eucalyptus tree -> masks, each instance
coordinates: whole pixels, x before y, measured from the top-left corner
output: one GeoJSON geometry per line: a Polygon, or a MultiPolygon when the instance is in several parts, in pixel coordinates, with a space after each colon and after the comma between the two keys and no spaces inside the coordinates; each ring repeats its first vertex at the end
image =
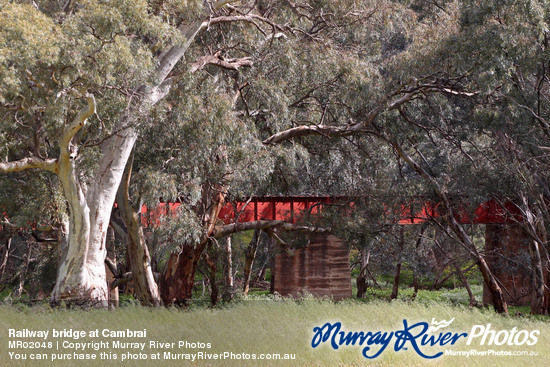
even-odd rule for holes
{"type": "Polygon", "coordinates": [[[219,232],[218,214],[228,194],[250,197],[270,173],[270,156],[256,136],[254,126],[245,123],[235,115],[231,95],[224,90],[223,75],[215,77],[208,73],[196,75],[189,73],[176,83],[176,90],[156,112],[161,126],[154,124],[144,130],[135,151],[133,169],[130,162],[117,199],[121,213],[125,220],[130,242],[129,252],[134,283],[140,283],[138,276],[147,246],[139,215],[144,203],[153,214],[159,204],[159,197],[166,202],[177,203],[178,207],[170,216],[151,220],[149,225],[165,227],[160,230],[163,237],[163,258],[169,257],[161,275],[161,293],[150,292],[150,297],[141,293],[145,290],[157,287],[151,277],[147,286],[140,285],[136,296],[146,303],[159,303],[161,295],[165,304],[185,303],[191,296],[198,264],[207,246],[219,232]]]}
{"type": "MultiPolygon", "coordinates": [[[[281,119],[312,113],[345,119],[345,115],[333,108],[322,110],[326,100],[330,105],[352,103],[348,100],[338,100],[347,82],[358,83],[362,76],[354,71],[365,65],[355,56],[369,50],[363,46],[363,42],[380,42],[381,34],[389,37],[390,28],[403,20],[393,10],[408,12],[401,5],[386,1],[358,4],[350,0],[327,4],[315,1],[304,3],[264,1],[258,3],[227,7],[237,18],[256,10],[261,16],[253,19],[257,27],[245,29],[238,23],[217,24],[212,21],[208,31],[199,36],[188,54],[195,62],[189,67],[175,69],[177,87],[159,113],[159,120],[169,121],[171,135],[162,134],[155,140],[163,151],[158,154],[160,161],[154,161],[146,154],[139,159],[140,165],[149,159],[155,182],[178,182],[170,192],[182,198],[181,217],[190,222],[180,228],[179,250],[171,255],[161,277],[161,294],[166,303],[186,303],[191,295],[196,266],[210,239],[242,230],[278,228],[293,229],[312,229],[307,222],[303,227],[286,223],[260,221],[244,224],[216,225],[217,215],[228,193],[232,196],[248,196],[254,193],[250,184],[237,184],[261,175],[265,177],[274,165],[274,176],[279,179],[292,178],[287,172],[293,165],[301,175],[310,166],[309,153],[304,148],[274,150],[278,157],[274,164],[263,150],[256,148],[259,133],[275,131],[281,119]],[[184,79],[191,74],[203,84],[198,88],[184,79]],[[305,103],[304,93],[320,103],[305,103]],[[226,103],[220,115],[216,103],[226,103]],[[242,141],[242,131],[251,136],[242,141]],[[249,164],[235,164],[237,158],[249,164]],[[219,68],[230,70],[222,73],[219,68]],[[192,120],[202,121],[193,125],[192,120]],[[225,136],[228,128],[230,139],[225,136]],[[209,129],[217,129],[214,135],[209,129]]],[[[288,184],[286,190],[300,193],[326,191],[327,184],[297,188],[298,181],[288,184]]],[[[315,171],[323,166],[319,164],[309,172],[311,176],[321,176],[315,171]]],[[[260,191],[278,194],[273,188],[260,191]]],[[[147,141],[154,133],[143,134],[147,141]]],[[[140,203],[137,193],[134,204],[140,203]]]]}
{"type": "MultiPolygon", "coordinates": [[[[357,84],[347,83],[350,92],[343,93],[352,103],[325,104],[327,110],[337,110],[342,118],[327,118],[327,114],[304,113],[299,124],[286,121],[285,127],[264,140],[265,145],[278,144],[291,139],[295,142],[309,142],[309,135],[319,135],[330,138],[360,139],[366,135],[374,136],[390,145],[401,163],[411,172],[403,177],[426,194],[441,203],[443,211],[439,214],[445,218],[450,232],[474,257],[493,296],[496,311],[507,313],[507,309],[502,290],[480,251],[457,220],[457,209],[461,208],[452,202],[452,194],[464,195],[467,182],[476,186],[475,180],[495,172],[491,170],[485,172],[488,162],[484,159],[478,164],[472,157],[479,146],[467,140],[473,137],[466,132],[457,133],[473,114],[473,100],[491,93],[492,90],[482,89],[483,83],[476,83],[476,77],[482,68],[469,62],[469,55],[475,47],[468,38],[469,31],[465,31],[465,23],[471,15],[467,4],[456,2],[447,2],[436,9],[419,7],[414,4],[403,12],[411,15],[411,22],[401,22],[400,27],[388,33],[381,47],[377,48],[371,44],[371,52],[376,52],[377,57],[365,60],[366,67],[355,73],[362,76],[357,84]],[[465,168],[473,164],[475,170],[459,171],[453,165],[465,168]],[[455,176],[458,171],[462,174],[460,178],[455,176]],[[450,137],[449,131],[456,133],[450,137]]],[[[315,104],[313,96],[306,93],[300,103],[315,104]]]]}
{"type": "Polygon", "coordinates": [[[502,199],[515,203],[523,218],[519,224],[527,234],[531,263],[522,265],[530,269],[533,282],[533,297],[530,308],[533,313],[548,313],[550,309],[548,301],[549,287],[548,271],[550,267],[547,228],[550,217],[548,213],[549,186],[548,163],[550,96],[548,92],[549,83],[548,70],[550,10],[546,1],[520,2],[505,5],[497,2],[484,2],[468,6],[463,15],[463,39],[468,39],[470,47],[474,47],[480,51],[473,54],[469,61],[471,65],[479,65],[480,73],[478,83],[486,92],[486,100],[478,104],[475,119],[483,130],[492,138],[491,151],[486,154],[487,158],[508,182],[508,189],[503,192],[502,199]]]}
{"type": "MultiPolygon", "coordinates": [[[[531,273],[533,296],[531,303],[531,313],[548,313],[548,280],[544,275],[549,266],[546,222],[548,222],[548,184],[546,148],[548,144],[548,27],[550,20],[548,5],[546,1],[502,3],[486,1],[477,3],[465,3],[460,14],[460,32],[448,42],[448,47],[454,49],[454,67],[457,72],[471,70],[477,76],[463,81],[470,89],[480,91],[479,96],[469,100],[472,105],[472,113],[456,119],[468,127],[457,127],[452,124],[439,126],[441,136],[460,142],[460,148],[469,154],[471,163],[466,166],[459,164],[459,172],[470,172],[462,177],[464,186],[469,185],[477,190],[461,189],[465,194],[499,198],[502,203],[509,202],[514,203],[521,213],[519,224],[527,234],[528,250],[531,256],[530,263],[520,264],[531,273]]],[[[463,100],[457,106],[464,106],[463,100]]],[[[521,256],[517,254],[516,262],[521,256]]]]}
{"type": "Polygon", "coordinates": [[[0,177],[0,242],[0,288],[3,289],[13,283],[15,279],[20,278],[12,293],[15,297],[22,295],[26,285],[31,284],[31,288],[29,293],[30,299],[35,299],[39,292],[50,292],[53,288],[51,274],[44,267],[53,265],[55,272],[56,252],[52,245],[56,239],[53,229],[57,223],[56,219],[60,203],[57,182],[44,174],[33,175],[29,172],[19,172],[10,176],[0,177]]]}
{"type": "Polygon", "coordinates": [[[106,231],[117,191],[127,162],[138,135],[138,127],[148,121],[151,109],[169,93],[172,86],[174,69],[199,34],[217,23],[242,22],[255,25],[269,20],[255,13],[240,14],[225,9],[231,1],[203,2],[197,1],[183,2],[111,1],[91,0],[66,2],[65,7],[58,2],[34,2],[1,0],[0,5],[1,18],[0,25],[0,85],[2,155],[1,173],[40,168],[58,177],[67,205],[65,213],[60,219],[60,230],[63,236],[61,257],[56,286],[52,294],[52,303],[61,302],[106,305],[107,295],[104,264],[106,231]]]}

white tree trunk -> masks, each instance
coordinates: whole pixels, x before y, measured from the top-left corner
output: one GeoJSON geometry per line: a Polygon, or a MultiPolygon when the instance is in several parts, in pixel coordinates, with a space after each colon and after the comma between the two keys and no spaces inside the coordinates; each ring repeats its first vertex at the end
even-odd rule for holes
{"type": "Polygon", "coordinates": [[[234,290],[233,266],[232,265],[232,249],[231,236],[226,236],[223,246],[223,292],[222,297],[223,301],[228,302],[232,299],[234,290]]]}
{"type": "MultiPolygon", "coordinates": [[[[112,208],[114,204],[116,192],[121,181],[125,166],[137,137],[134,127],[130,127],[108,139],[102,147],[103,155],[93,181],[86,193],[75,174],[74,160],[69,156],[65,160],[62,153],[59,163],[59,176],[69,207],[69,224],[66,247],[62,251],[56,284],[51,298],[52,304],[57,304],[63,301],[68,304],[73,304],[98,307],[108,307],[108,293],[105,270],[106,244],[106,235],[112,208]]],[[[121,125],[127,121],[121,121],[121,125]]]]}
{"type": "MultiPolygon", "coordinates": [[[[199,33],[213,24],[232,22],[265,22],[275,27],[273,23],[255,14],[214,17],[207,13],[207,20],[180,27],[184,40],[159,56],[156,74],[156,85],[149,88],[144,85],[136,89],[134,102],[121,118],[113,130],[117,131],[101,145],[102,156],[96,172],[89,180],[89,186],[81,181],[75,161],[78,155],[78,150],[72,141],[74,136],[86,123],[88,118],[96,113],[94,95],[85,95],[89,103],[64,130],[59,143],[60,153],[59,159],[45,158],[33,156],[13,162],[0,162],[0,172],[13,172],[27,169],[38,168],[53,172],[58,175],[67,201],[69,217],[63,224],[64,233],[60,234],[60,262],[56,284],[50,301],[55,304],[64,301],[69,304],[97,305],[106,308],[108,301],[108,294],[104,262],[106,257],[105,240],[111,212],[126,163],[137,138],[136,128],[140,116],[146,114],[149,108],[165,97],[171,89],[170,73],[199,33]]],[[[227,1],[219,1],[212,6],[217,9],[226,5],[227,1]]],[[[208,225],[210,234],[213,230],[214,221],[208,225]]]]}

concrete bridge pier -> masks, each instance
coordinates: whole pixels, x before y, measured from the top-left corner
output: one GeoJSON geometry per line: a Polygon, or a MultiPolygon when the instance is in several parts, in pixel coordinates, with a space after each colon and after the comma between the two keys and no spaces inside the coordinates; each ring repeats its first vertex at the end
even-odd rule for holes
{"type": "Polygon", "coordinates": [[[291,256],[283,252],[278,253],[275,258],[274,281],[274,290],[283,296],[291,296],[295,297],[305,293],[320,297],[327,296],[337,300],[352,297],[349,251],[341,240],[332,235],[322,234],[311,234],[309,246],[299,249],[291,256]]]}
{"type": "MultiPolygon", "coordinates": [[[[282,252],[276,255],[275,261],[273,290],[284,296],[297,296],[307,293],[320,297],[327,296],[337,300],[352,297],[352,292],[349,257],[349,251],[341,240],[332,235],[322,234],[310,234],[310,243],[307,247],[296,250],[292,256],[282,252]]],[[[532,275],[529,267],[531,262],[529,250],[529,237],[517,222],[507,224],[486,224],[485,243],[485,254],[488,265],[499,281],[504,293],[506,301],[511,305],[530,305],[533,296],[532,287],[532,275]]],[[[484,284],[483,297],[483,304],[492,304],[492,297],[484,284]]]]}
{"type": "MultiPolygon", "coordinates": [[[[509,305],[527,305],[531,303],[533,295],[533,276],[530,268],[531,264],[529,245],[530,238],[519,223],[511,223],[507,224],[487,224],[485,238],[485,252],[488,265],[499,281],[504,293],[505,299],[509,305]]],[[[492,304],[493,302],[491,295],[488,291],[487,287],[484,283],[483,304],[492,304]]]]}

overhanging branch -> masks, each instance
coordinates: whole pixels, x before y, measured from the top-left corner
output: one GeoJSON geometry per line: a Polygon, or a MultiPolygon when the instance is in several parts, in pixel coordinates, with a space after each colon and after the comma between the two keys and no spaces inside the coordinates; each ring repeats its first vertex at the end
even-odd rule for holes
{"type": "Polygon", "coordinates": [[[212,237],[219,238],[235,233],[243,231],[259,229],[260,230],[275,229],[279,229],[287,231],[298,231],[322,233],[331,233],[331,228],[309,226],[305,226],[278,220],[259,220],[255,221],[242,223],[234,223],[222,226],[216,226],[212,233],[212,237]]]}
{"type": "Polygon", "coordinates": [[[377,116],[386,111],[395,110],[415,97],[422,94],[433,93],[441,93],[462,96],[471,97],[477,94],[477,92],[467,92],[433,84],[420,84],[412,88],[407,89],[401,88],[395,92],[385,97],[364,117],[362,121],[344,126],[318,125],[304,125],[288,129],[273,135],[262,142],[265,145],[277,144],[297,137],[312,135],[322,135],[328,137],[343,137],[353,135],[365,131],[366,128],[373,123],[377,116]]]}
{"type": "Polygon", "coordinates": [[[57,172],[57,159],[45,159],[38,157],[34,156],[32,157],[28,157],[17,161],[7,162],[0,162],[0,172],[13,172],[20,171],[28,169],[37,168],[53,172],[57,172]]]}

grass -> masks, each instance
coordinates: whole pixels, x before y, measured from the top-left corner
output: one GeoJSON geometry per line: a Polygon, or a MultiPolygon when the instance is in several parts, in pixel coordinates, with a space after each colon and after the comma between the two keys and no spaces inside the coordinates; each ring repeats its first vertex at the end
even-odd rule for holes
{"type": "MultiPolygon", "coordinates": [[[[421,302],[425,302],[429,301],[436,302],[443,302],[458,305],[469,305],[469,299],[466,291],[462,288],[456,288],[454,289],[449,289],[431,290],[419,289],[417,294],[415,300],[421,302]]],[[[371,301],[379,299],[389,299],[391,292],[391,286],[382,285],[381,288],[372,287],[368,289],[365,300],[370,302],[371,301]]],[[[410,301],[413,297],[413,288],[399,288],[398,299],[404,301],[410,301]]],[[[483,292],[483,286],[472,286],[471,288],[476,300],[481,301],[483,292]]]]}
{"type": "MultiPolygon", "coordinates": [[[[184,311],[176,309],[152,309],[131,305],[113,311],[97,310],[55,310],[45,306],[30,307],[20,304],[0,306],[0,366],[82,366],[105,365],[176,366],[188,364],[182,361],[170,360],[153,361],[149,355],[162,351],[146,347],[144,351],[150,358],[137,362],[124,362],[108,360],[76,362],[72,361],[60,363],[28,360],[19,362],[9,359],[8,339],[8,329],[52,330],[67,329],[90,331],[96,329],[123,330],[147,330],[147,338],[143,339],[132,338],[125,341],[139,342],[155,340],[163,342],[175,342],[182,341],[211,343],[211,348],[201,351],[212,353],[282,353],[295,354],[297,359],[290,361],[226,360],[220,361],[199,361],[192,364],[200,366],[242,365],[335,366],[341,365],[352,366],[366,365],[370,362],[380,365],[403,366],[428,365],[461,366],[465,365],[494,366],[516,365],[533,366],[547,365],[550,360],[550,354],[547,350],[550,340],[550,327],[547,320],[527,317],[503,317],[488,309],[472,309],[441,299],[454,297],[455,293],[449,291],[430,296],[419,294],[414,302],[399,300],[388,302],[380,300],[369,301],[347,300],[339,303],[307,297],[297,300],[286,300],[276,296],[253,295],[232,304],[213,309],[194,307],[184,311]],[[361,347],[349,346],[334,350],[325,344],[315,349],[310,347],[314,327],[339,320],[347,331],[402,330],[405,317],[410,322],[456,319],[448,330],[456,332],[469,332],[475,324],[491,324],[494,330],[515,328],[541,331],[538,343],[531,347],[508,347],[466,346],[463,340],[452,346],[452,350],[486,350],[491,349],[514,350],[518,349],[538,352],[540,356],[504,357],[470,357],[446,356],[430,361],[423,359],[411,350],[395,352],[390,345],[375,361],[369,361],[361,356],[361,347]]],[[[175,353],[195,352],[200,349],[176,349],[166,349],[175,353]]],[[[129,350],[104,349],[120,356],[129,350]]],[[[120,340],[87,337],[79,341],[120,340]]],[[[98,356],[100,351],[85,350],[98,356]]],[[[57,341],[50,336],[47,341],[57,341]]]]}

